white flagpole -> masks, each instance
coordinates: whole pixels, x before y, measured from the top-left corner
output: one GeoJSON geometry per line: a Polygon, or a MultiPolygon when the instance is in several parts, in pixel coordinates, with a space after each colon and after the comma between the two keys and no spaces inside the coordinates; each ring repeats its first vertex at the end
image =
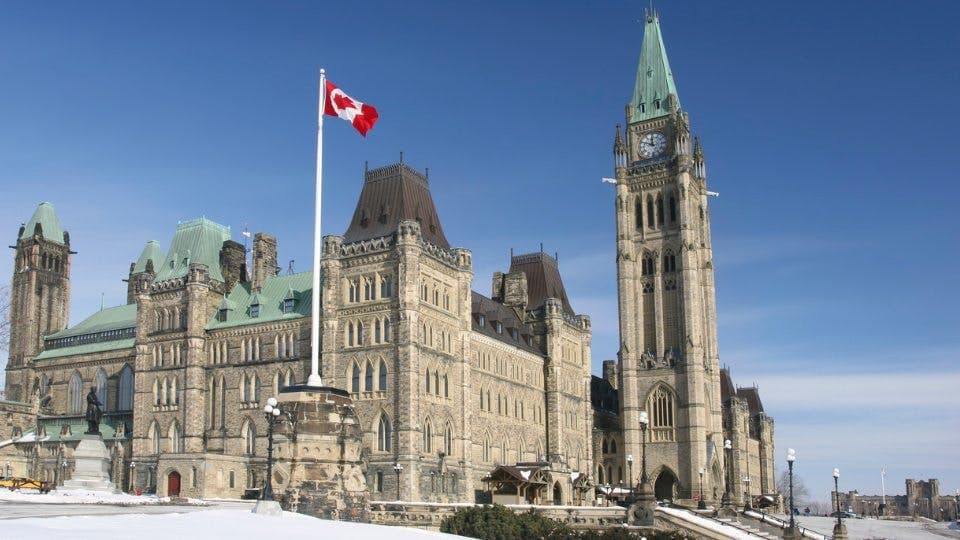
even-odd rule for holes
{"type": "Polygon", "coordinates": [[[311,359],[311,372],[307,380],[307,386],[322,387],[322,380],[319,374],[320,336],[320,298],[321,294],[320,283],[320,266],[322,245],[321,228],[321,201],[323,137],[323,119],[325,107],[326,84],[325,70],[321,67],[320,74],[317,143],[316,174],[315,219],[312,289],[312,304],[311,359]]]}

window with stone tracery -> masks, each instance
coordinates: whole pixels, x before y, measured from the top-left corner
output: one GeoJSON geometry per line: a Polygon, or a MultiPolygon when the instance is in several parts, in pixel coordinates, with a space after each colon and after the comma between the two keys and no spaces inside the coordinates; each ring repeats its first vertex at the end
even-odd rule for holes
{"type": "Polygon", "coordinates": [[[649,397],[647,403],[647,408],[650,420],[651,442],[670,441],[675,440],[674,430],[675,422],[674,395],[664,386],[660,385],[656,389],[649,397]]]}

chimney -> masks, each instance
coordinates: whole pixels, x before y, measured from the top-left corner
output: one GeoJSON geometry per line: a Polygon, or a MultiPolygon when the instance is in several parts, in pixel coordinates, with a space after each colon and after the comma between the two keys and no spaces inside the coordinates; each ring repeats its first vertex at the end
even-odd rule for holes
{"type": "Polygon", "coordinates": [[[253,244],[252,273],[251,282],[253,290],[257,291],[261,290],[267,280],[277,274],[277,243],[276,238],[265,233],[255,233],[253,244]]]}
{"type": "Polygon", "coordinates": [[[501,272],[494,272],[492,280],[491,299],[502,304],[503,301],[504,287],[504,274],[501,272]]]}
{"type": "Polygon", "coordinates": [[[616,360],[604,360],[602,363],[602,376],[614,389],[618,389],[618,368],[616,360]]]}
{"type": "Polygon", "coordinates": [[[224,278],[226,292],[229,293],[236,284],[246,280],[245,247],[241,244],[232,240],[227,240],[223,244],[220,254],[220,260],[221,272],[224,278]]]}
{"type": "Polygon", "coordinates": [[[512,272],[505,275],[503,281],[502,303],[507,307],[518,308],[520,312],[525,312],[528,302],[527,275],[523,272],[512,272]]]}

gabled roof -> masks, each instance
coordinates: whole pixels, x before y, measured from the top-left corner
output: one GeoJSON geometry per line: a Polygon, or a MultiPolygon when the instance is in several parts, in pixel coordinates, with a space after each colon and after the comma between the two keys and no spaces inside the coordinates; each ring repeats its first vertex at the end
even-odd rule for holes
{"type": "Polygon", "coordinates": [[[187,275],[190,263],[199,263],[207,266],[210,278],[219,281],[224,281],[220,264],[220,253],[225,241],[230,240],[231,235],[230,228],[203,218],[179,223],[169,249],[163,262],[157,270],[155,281],[159,282],[183,277],[187,275]]]}
{"type": "Polygon", "coordinates": [[[471,313],[472,330],[502,342],[542,356],[543,352],[534,340],[529,344],[523,336],[533,336],[533,330],[531,326],[521,321],[513,310],[473,290],[471,300],[472,300],[471,313]],[[496,322],[500,323],[503,331],[499,334],[496,330],[496,322]],[[510,333],[509,328],[515,328],[517,332],[516,337],[510,333]]]}
{"type": "Polygon", "coordinates": [[[560,274],[556,259],[542,252],[512,256],[510,272],[522,272],[526,275],[527,281],[528,301],[527,310],[536,310],[544,306],[547,298],[557,298],[561,300],[565,312],[570,315],[576,315],[568,299],[560,274]]]}
{"type": "Polygon", "coordinates": [[[65,244],[64,231],[57,216],[53,205],[48,202],[41,202],[38,206],[31,218],[25,226],[19,238],[24,239],[32,237],[37,224],[40,224],[44,238],[57,243],[65,244]]]}
{"type": "Polygon", "coordinates": [[[312,307],[312,272],[304,272],[295,274],[274,276],[267,279],[259,292],[252,289],[250,283],[239,283],[220,304],[220,309],[228,309],[226,321],[220,321],[215,314],[206,326],[207,330],[257,324],[281,320],[294,319],[310,316],[312,307]],[[284,313],[282,307],[284,299],[291,295],[295,298],[294,311],[290,313],[284,313]],[[255,303],[259,305],[259,315],[252,318],[249,307],[255,303]]]}
{"type": "Polygon", "coordinates": [[[762,403],[760,399],[758,388],[754,387],[743,387],[737,389],[737,396],[747,402],[750,413],[753,415],[764,411],[762,403]]]}
{"type": "Polygon", "coordinates": [[[159,244],[156,240],[149,240],[146,244],[134,266],[132,273],[141,273],[146,271],[148,261],[152,261],[153,267],[153,271],[157,272],[165,258],[159,244]]]}
{"type": "Polygon", "coordinates": [[[737,394],[732,381],[729,370],[728,368],[721,368],[720,373],[721,397],[721,403],[725,404],[731,397],[736,397],[737,394]]]}
{"type": "Polygon", "coordinates": [[[444,234],[430,191],[427,177],[402,163],[366,171],[364,184],[352,219],[348,228],[344,235],[344,242],[348,243],[390,235],[396,232],[401,221],[414,220],[420,222],[422,235],[427,241],[440,247],[449,249],[450,246],[444,234]]]}
{"type": "Polygon", "coordinates": [[[129,328],[136,327],[137,304],[133,303],[127,305],[105,308],[93,314],[74,326],[44,337],[47,340],[62,338],[129,328]]]}
{"type": "Polygon", "coordinates": [[[676,98],[676,109],[680,108],[679,98],[666,52],[661,33],[658,16],[655,12],[647,13],[640,58],[631,106],[632,113],[630,121],[635,122],[665,116],[671,112],[666,109],[668,95],[673,94],[676,98]],[[661,105],[658,109],[654,105],[654,100],[660,100],[661,105]]]}
{"type": "Polygon", "coordinates": [[[611,385],[609,381],[604,378],[593,375],[591,377],[591,403],[593,408],[615,414],[619,414],[619,395],[618,390],[611,385]]]}

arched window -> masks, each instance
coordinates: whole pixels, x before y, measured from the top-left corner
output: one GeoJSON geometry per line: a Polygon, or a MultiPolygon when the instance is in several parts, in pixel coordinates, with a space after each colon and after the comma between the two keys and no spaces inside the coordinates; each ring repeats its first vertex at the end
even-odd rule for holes
{"type": "Polygon", "coordinates": [[[615,439],[611,439],[610,444],[610,453],[614,453],[613,454],[617,453],[617,444],[615,439]]]}
{"type": "Polygon", "coordinates": [[[154,421],[148,433],[149,447],[154,455],[159,454],[161,449],[161,439],[159,425],[154,421]]]}
{"type": "Polygon", "coordinates": [[[118,388],[118,398],[117,409],[123,411],[128,411],[133,409],[133,370],[129,365],[125,365],[122,369],[120,373],[118,388]]]}
{"type": "Polygon", "coordinates": [[[482,450],[482,461],[486,462],[490,462],[490,445],[489,436],[485,436],[483,443],[482,450]]]}
{"type": "Polygon", "coordinates": [[[373,381],[374,381],[373,368],[372,364],[368,361],[365,367],[364,390],[369,392],[374,390],[373,381]]]}
{"type": "Polygon", "coordinates": [[[171,381],[169,388],[168,403],[172,405],[179,405],[178,380],[175,376],[171,381]]]}
{"type": "Polygon", "coordinates": [[[387,415],[382,413],[378,424],[377,437],[377,451],[391,451],[391,444],[392,440],[391,431],[391,425],[387,415]]]}
{"type": "Polygon", "coordinates": [[[434,375],[434,393],[438,395],[439,397],[440,393],[440,379],[439,372],[435,370],[434,375]]]}
{"type": "Polygon", "coordinates": [[[635,227],[638,231],[643,228],[643,223],[642,202],[641,197],[636,197],[634,206],[635,220],[635,227]]]}
{"type": "Polygon", "coordinates": [[[656,204],[657,224],[661,226],[664,224],[664,212],[663,199],[661,195],[657,195],[656,204]]]}
{"type": "Polygon", "coordinates": [[[364,342],[364,326],[362,321],[358,321],[356,328],[356,337],[357,335],[356,344],[358,346],[362,346],[364,342]]]}
{"type": "Polygon", "coordinates": [[[82,380],[78,372],[74,372],[70,380],[68,391],[68,400],[70,413],[77,414],[83,412],[83,389],[82,380]]]}
{"type": "Polygon", "coordinates": [[[660,385],[650,395],[647,402],[647,408],[650,419],[651,441],[674,441],[674,400],[673,395],[665,386],[660,385]]]}
{"type": "Polygon", "coordinates": [[[429,418],[424,421],[423,434],[422,448],[425,453],[431,453],[433,450],[432,442],[433,444],[433,433],[432,424],[429,418]]]}
{"type": "Polygon", "coordinates": [[[603,437],[602,444],[602,453],[605,454],[609,453],[608,439],[604,438],[603,437]]]}
{"type": "Polygon", "coordinates": [[[448,423],[445,428],[443,439],[443,450],[446,456],[451,456],[453,453],[453,437],[452,428],[450,424],[448,423]]]}
{"type": "Polygon", "coordinates": [[[431,383],[431,375],[428,368],[425,374],[425,391],[428,395],[430,393],[431,383]]]}
{"type": "Polygon", "coordinates": [[[251,376],[251,396],[253,402],[260,402],[260,383],[259,379],[256,374],[251,376]]]}
{"type": "Polygon", "coordinates": [[[361,371],[358,363],[354,363],[352,371],[351,390],[353,393],[360,392],[360,375],[361,371]]]}
{"type": "Polygon", "coordinates": [[[390,342],[392,338],[392,330],[390,318],[386,317],[383,322],[383,327],[384,342],[390,342]]]}
{"type": "Polygon", "coordinates": [[[381,320],[378,318],[374,320],[374,343],[381,343],[381,320]]]}
{"type": "Polygon", "coordinates": [[[180,453],[183,451],[182,444],[182,433],[178,422],[174,421],[169,428],[168,435],[169,440],[168,447],[170,453],[180,453]]]}
{"type": "Polygon", "coordinates": [[[347,346],[354,346],[354,327],[352,322],[348,322],[347,327],[347,346]]]}
{"type": "Polygon", "coordinates": [[[381,359],[379,363],[378,378],[378,391],[386,391],[388,383],[387,382],[387,367],[385,361],[381,359]]]}
{"type": "Polygon", "coordinates": [[[669,200],[669,208],[670,222],[673,223],[677,221],[677,208],[676,199],[674,195],[670,195],[669,200]]]}
{"type": "Polygon", "coordinates": [[[107,396],[107,376],[102,367],[96,372],[95,382],[95,386],[97,398],[100,402],[102,404],[103,410],[107,410],[108,405],[107,396]]]}
{"type": "Polygon", "coordinates": [[[443,380],[443,388],[444,388],[443,392],[444,398],[449,397],[449,391],[448,376],[444,373],[443,380]]]}
{"type": "Polygon", "coordinates": [[[39,392],[41,397],[45,396],[49,393],[50,387],[50,380],[46,373],[41,374],[39,385],[39,392]]]}
{"type": "Polygon", "coordinates": [[[244,442],[245,454],[253,456],[256,452],[256,434],[254,425],[247,419],[242,426],[241,432],[244,442]]]}
{"type": "Polygon", "coordinates": [[[283,383],[283,387],[285,388],[291,386],[293,382],[293,373],[292,369],[288,369],[285,374],[283,383]]]}

